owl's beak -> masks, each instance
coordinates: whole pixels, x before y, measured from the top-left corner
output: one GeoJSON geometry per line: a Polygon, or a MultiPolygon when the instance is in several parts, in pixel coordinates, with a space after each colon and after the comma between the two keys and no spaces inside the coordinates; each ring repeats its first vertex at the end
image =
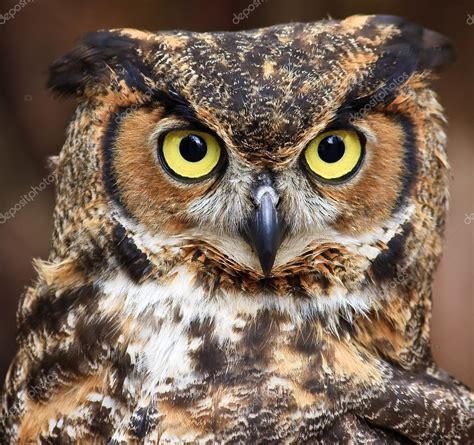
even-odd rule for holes
{"type": "Polygon", "coordinates": [[[268,189],[262,189],[256,200],[256,208],[253,216],[250,220],[247,227],[247,234],[250,244],[258,256],[263,273],[266,277],[270,276],[281,240],[281,224],[276,206],[278,201],[275,191],[268,189]]]}

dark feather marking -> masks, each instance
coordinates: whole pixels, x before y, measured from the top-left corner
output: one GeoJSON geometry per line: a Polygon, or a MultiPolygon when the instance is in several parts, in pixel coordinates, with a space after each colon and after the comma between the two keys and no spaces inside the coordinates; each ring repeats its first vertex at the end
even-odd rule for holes
{"type": "Polygon", "coordinates": [[[75,259],[76,266],[79,272],[86,274],[90,271],[101,271],[106,267],[107,263],[107,259],[108,255],[104,252],[104,248],[93,236],[89,236],[87,241],[90,245],[92,247],[88,249],[84,249],[83,253],[75,259]]]}
{"type": "Polygon", "coordinates": [[[129,274],[130,278],[136,282],[138,282],[151,271],[152,266],[145,253],[143,253],[127,235],[126,230],[118,223],[113,230],[113,243],[115,256],[124,270],[129,274]]]}
{"type": "Polygon", "coordinates": [[[180,308],[179,307],[175,307],[173,311],[173,322],[177,325],[178,325],[182,322],[183,318],[183,315],[180,308]]]}
{"type": "Polygon", "coordinates": [[[134,369],[134,366],[131,361],[130,355],[124,350],[119,350],[113,349],[111,353],[110,361],[112,365],[113,385],[110,389],[112,394],[116,399],[120,400],[124,403],[128,403],[126,394],[123,390],[125,380],[130,376],[134,369]]]}
{"type": "Polygon", "coordinates": [[[152,70],[144,61],[143,57],[139,55],[137,50],[144,43],[140,41],[114,31],[100,31],[85,35],[77,47],[64,56],[53,63],[50,69],[47,86],[59,95],[82,95],[88,87],[106,85],[110,76],[109,67],[115,71],[119,79],[123,79],[129,87],[145,93],[149,88],[145,81],[145,77],[152,78],[152,70]]]}
{"type": "Polygon", "coordinates": [[[408,237],[412,230],[412,225],[408,222],[402,226],[402,232],[396,235],[388,242],[387,246],[388,248],[380,253],[374,260],[372,264],[372,270],[376,279],[381,280],[385,280],[390,279],[397,274],[397,265],[402,264],[404,253],[405,244],[408,237]]]}
{"type": "Polygon", "coordinates": [[[103,406],[102,401],[92,402],[89,406],[92,412],[90,423],[89,422],[91,433],[99,437],[109,437],[113,434],[114,430],[114,424],[111,418],[111,408],[103,406]]]}
{"type": "Polygon", "coordinates": [[[29,333],[43,329],[52,333],[60,331],[63,326],[64,321],[70,311],[82,304],[88,304],[94,301],[98,291],[93,285],[87,285],[76,290],[67,292],[57,296],[52,290],[43,296],[39,296],[34,302],[29,312],[19,318],[19,338],[21,339],[28,335],[29,333]]]}
{"type": "Polygon", "coordinates": [[[269,310],[261,310],[246,330],[241,343],[243,349],[241,353],[244,363],[248,365],[261,364],[265,364],[269,359],[269,354],[271,350],[271,342],[274,337],[275,339],[275,333],[279,328],[279,324],[283,321],[283,317],[269,310]]]}
{"type": "Polygon", "coordinates": [[[193,124],[198,129],[208,131],[207,127],[205,127],[197,116],[193,107],[187,99],[178,92],[176,91],[174,87],[170,85],[167,91],[161,90],[155,90],[152,96],[152,100],[163,106],[165,110],[165,116],[170,116],[170,115],[183,118],[193,124]]]}
{"type": "Polygon", "coordinates": [[[145,438],[146,435],[150,433],[153,428],[156,428],[157,419],[156,416],[157,412],[156,409],[151,406],[143,407],[134,412],[131,418],[130,423],[130,430],[137,438],[141,439],[145,438]]]}
{"type": "Polygon", "coordinates": [[[119,441],[115,439],[110,439],[107,441],[107,445],[129,445],[124,441],[119,441]]]}
{"type": "Polygon", "coordinates": [[[407,56],[411,55],[416,64],[415,69],[418,71],[431,70],[436,71],[453,62],[456,58],[456,53],[453,46],[448,38],[434,31],[424,28],[401,17],[386,15],[377,15],[370,19],[370,25],[383,26],[395,25],[401,32],[397,35],[392,37],[382,49],[386,52],[396,50],[398,46],[405,46],[411,48],[411,53],[405,52],[407,56]]]}
{"type": "Polygon", "coordinates": [[[339,417],[319,434],[328,443],[362,443],[381,444],[406,445],[413,444],[413,442],[396,433],[376,427],[372,425],[364,419],[347,413],[339,417]]]}
{"type": "Polygon", "coordinates": [[[301,283],[301,278],[300,276],[295,274],[296,275],[290,275],[287,279],[289,287],[290,285],[291,290],[291,294],[296,298],[301,298],[305,299],[310,298],[307,290],[301,283]]]}
{"type": "Polygon", "coordinates": [[[66,381],[73,381],[88,374],[107,358],[121,332],[116,327],[118,321],[110,317],[100,319],[82,319],[77,322],[75,340],[66,350],[58,350],[45,354],[43,358],[31,366],[26,380],[28,387],[34,389],[29,396],[33,400],[47,401],[57,385],[62,384],[66,381]],[[104,345],[109,346],[104,350],[104,345]]]}
{"type": "Polygon", "coordinates": [[[388,443],[404,445],[413,445],[416,443],[399,433],[391,429],[380,426],[376,426],[366,419],[360,419],[365,421],[370,428],[374,431],[378,431],[386,435],[386,437],[392,441],[388,443]]]}
{"type": "Polygon", "coordinates": [[[398,211],[406,202],[416,178],[418,168],[416,136],[413,122],[406,116],[399,114],[393,116],[399,122],[403,129],[404,133],[404,139],[403,143],[404,149],[403,159],[404,165],[404,170],[402,174],[402,182],[400,191],[395,205],[392,210],[392,214],[398,211]]]}
{"type": "Polygon", "coordinates": [[[195,338],[200,338],[213,333],[215,328],[215,325],[213,319],[207,317],[202,320],[198,319],[195,319],[190,322],[188,331],[190,335],[195,338]]]}
{"type": "Polygon", "coordinates": [[[111,115],[104,138],[103,143],[104,160],[103,167],[103,179],[105,188],[112,200],[124,210],[128,214],[127,210],[124,206],[121,200],[120,193],[118,189],[116,174],[113,161],[115,143],[116,141],[118,127],[122,116],[124,116],[127,110],[127,107],[122,107],[117,110],[117,112],[111,115]]]}
{"type": "Polygon", "coordinates": [[[202,339],[202,344],[196,351],[192,351],[190,355],[194,362],[195,367],[197,371],[213,376],[217,374],[224,366],[226,362],[226,356],[223,349],[214,338],[214,321],[207,318],[201,321],[197,319],[192,321],[189,328],[189,334],[193,337],[202,339]]]}
{"type": "Polygon", "coordinates": [[[216,340],[213,340],[206,338],[201,346],[190,354],[194,361],[196,369],[199,372],[205,373],[213,376],[222,370],[226,362],[226,358],[225,353],[216,340]]]}
{"type": "Polygon", "coordinates": [[[320,353],[321,349],[321,344],[317,342],[317,338],[314,327],[314,321],[304,323],[300,329],[298,329],[293,339],[296,350],[303,353],[311,355],[315,354],[320,353]]]}

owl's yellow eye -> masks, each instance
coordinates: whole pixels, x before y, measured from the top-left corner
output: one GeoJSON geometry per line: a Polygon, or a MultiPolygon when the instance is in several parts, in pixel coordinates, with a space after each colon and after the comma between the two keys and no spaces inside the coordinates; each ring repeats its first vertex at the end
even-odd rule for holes
{"type": "Polygon", "coordinates": [[[363,155],[363,148],[359,136],[355,131],[347,130],[335,130],[325,132],[319,135],[309,143],[304,153],[304,158],[309,169],[318,176],[326,180],[340,180],[348,177],[357,170],[361,162],[363,155]]]}
{"type": "Polygon", "coordinates": [[[188,130],[176,130],[166,133],[162,141],[160,155],[165,167],[172,173],[180,178],[194,180],[203,179],[213,172],[218,165],[222,155],[222,151],[219,143],[215,137],[208,133],[200,131],[188,130]]]}

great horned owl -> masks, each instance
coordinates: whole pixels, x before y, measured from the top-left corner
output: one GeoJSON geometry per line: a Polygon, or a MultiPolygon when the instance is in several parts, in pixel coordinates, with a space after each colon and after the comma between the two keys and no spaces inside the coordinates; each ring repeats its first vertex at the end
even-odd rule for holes
{"type": "Polygon", "coordinates": [[[87,34],[77,48],[52,65],[49,85],[57,94],[75,96],[79,103],[62,152],[56,160],[57,196],[52,252],[47,262],[37,262],[38,280],[23,296],[19,311],[19,350],[6,379],[0,435],[3,443],[210,443],[467,443],[473,439],[473,393],[437,368],[430,355],[429,336],[432,276],[440,254],[447,200],[447,169],[443,111],[429,85],[433,73],[452,59],[453,52],[445,37],[393,16],[354,16],[347,19],[285,25],[250,31],[206,33],[176,32],[151,33],[126,29],[87,34]]]}

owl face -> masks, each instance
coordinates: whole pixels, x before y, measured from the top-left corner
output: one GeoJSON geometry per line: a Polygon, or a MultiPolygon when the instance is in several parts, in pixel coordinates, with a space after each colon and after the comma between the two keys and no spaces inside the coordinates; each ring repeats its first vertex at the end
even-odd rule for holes
{"type": "MultiPolygon", "coordinates": [[[[144,107],[127,114],[113,134],[110,148],[112,173],[121,205],[132,219],[141,223],[147,233],[181,243],[203,241],[216,247],[241,266],[270,276],[274,263],[284,273],[286,263],[302,253],[308,245],[335,241],[338,236],[358,237],[378,227],[395,215],[408,190],[403,177],[410,174],[413,166],[403,155],[413,141],[411,130],[401,118],[380,113],[349,123],[347,116],[337,117],[337,110],[330,110],[330,120],[317,119],[300,135],[293,130],[294,144],[272,150],[249,140],[245,137],[236,141],[225,125],[212,127],[205,114],[188,117],[194,108],[187,109],[182,117],[182,109],[165,111],[158,104],[158,109],[144,107]],[[255,153],[241,147],[257,146],[255,153]]],[[[275,116],[270,115],[259,123],[260,127],[281,125],[280,109],[275,116]]]]}
{"type": "Polygon", "coordinates": [[[380,272],[376,262],[396,256],[413,231],[413,215],[418,204],[414,183],[419,180],[420,166],[433,156],[425,142],[431,136],[424,120],[428,106],[438,107],[426,85],[427,75],[451,58],[450,46],[440,35],[393,17],[354,16],[345,20],[280,26],[248,32],[200,34],[184,32],[152,34],[128,30],[98,33],[87,36],[81,46],[53,66],[50,84],[57,92],[78,94],[106,128],[97,133],[97,158],[106,200],[112,209],[113,220],[126,230],[139,250],[151,261],[165,251],[185,262],[199,261],[201,265],[248,282],[280,282],[296,276],[305,281],[303,288],[315,285],[325,288],[336,282],[348,289],[361,286],[380,272]]]}

